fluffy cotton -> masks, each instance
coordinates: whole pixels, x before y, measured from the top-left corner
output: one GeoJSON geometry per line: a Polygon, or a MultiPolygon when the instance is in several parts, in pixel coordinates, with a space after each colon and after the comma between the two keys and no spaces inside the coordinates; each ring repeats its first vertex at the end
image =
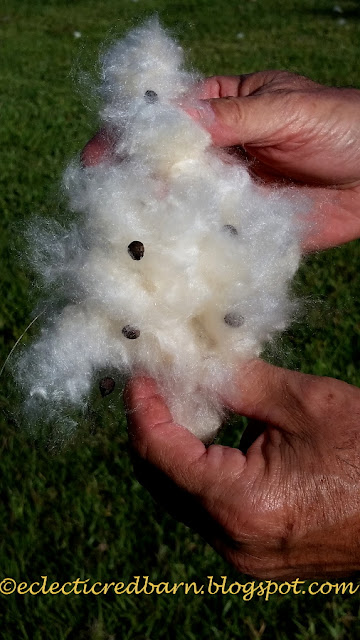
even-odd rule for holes
{"type": "Polygon", "coordinates": [[[26,416],[55,423],[66,431],[75,425],[71,410],[84,408],[93,385],[99,382],[99,372],[107,369],[128,375],[140,370],[156,379],[175,419],[206,442],[216,434],[224,417],[220,394],[231,384],[235,367],[260,353],[265,342],[288,325],[294,310],[287,289],[300,260],[301,213],[303,204],[292,190],[265,189],[250,178],[246,168],[212,149],[210,135],[181,108],[180,102],[195,101],[194,82],[199,77],[183,70],[183,52],[154,19],[115,44],[104,57],[102,75],[103,106],[100,117],[114,141],[112,153],[95,166],[85,167],[73,162],[65,174],[64,182],[76,220],[68,230],[50,222],[36,235],[36,263],[47,286],[64,306],[46,322],[37,341],[30,345],[17,364],[17,377],[25,393],[26,416]],[[134,240],[144,246],[135,257],[128,248],[134,240]]]}

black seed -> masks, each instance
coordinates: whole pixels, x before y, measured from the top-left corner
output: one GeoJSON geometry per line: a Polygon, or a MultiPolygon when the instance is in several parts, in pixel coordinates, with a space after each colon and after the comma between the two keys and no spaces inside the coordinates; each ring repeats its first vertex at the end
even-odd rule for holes
{"type": "Polygon", "coordinates": [[[133,339],[137,339],[140,335],[140,330],[130,325],[125,325],[122,330],[122,334],[127,338],[133,340],[133,339]]]}
{"type": "Polygon", "coordinates": [[[132,259],[137,260],[141,260],[141,259],[144,255],[144,246],[142,242],[138,241],[134,241],[129,244],[128,248],[128,252],[132,258],[132,259]]]}
{"type": "Polygon", "coordinates": [[[223,231],[232,236],[236,236],[238,235],[238,231],[237,230],[233,225],[228,224],[223,226],[223,231]]]}
{"type": "Polygon", "coordinates": [[[151,90],[147,90],[145,93],[144,97],[146,102],[150,104],[152,104],[158,101],[158,95],[155,91],[151,90]]]}
{"type": "Polygon", "coordinates": [[[115,387],[115,381],[110,377],[105,377],[100,380],[99,385],[101,396],[104,397],[112,393],[115,387]]]}
{"type": "Polygon", "coordinates": [[[233,311],[226,314],[224,318],[225,323],[232,327],[236,328],[241,327],[244,323],[245,319],[244,318],[240,313],[236,312],[233,311]]]}

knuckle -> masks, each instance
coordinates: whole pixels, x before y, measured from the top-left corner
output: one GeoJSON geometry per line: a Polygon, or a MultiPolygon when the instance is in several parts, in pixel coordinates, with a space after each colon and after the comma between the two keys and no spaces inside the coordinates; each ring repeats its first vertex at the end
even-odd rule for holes
{"type": "Polygon", "coordinates": [[[332,438],[338,438],[341,433],[347,433],[353,429],[358,431],[360,415],[360,391],[355,387],[333,378],[296,373],[292,376],[285,376],[278,380],[278,402],[281,407],[280,414],[282,422],[287,424],[291,432],[296,432],[299,436],[303,436],[305,440],[314,442],[318,437],[322,437],[325,431],[332,438]]]}
{"type": "Polygon", "coordinates": [[[322,378],[317,376],[305,375],[296,376],[296,377],[291,385],[287,385],[285,380],[283,390],[284,404],[286,405],[290,420],[298,429],[305,434],[309,431],[309,429],[312,434],[315,423],[318,427],[321,423],[326,423],[333,415],[339,411],[339,407],[343,404],[343,399],[337,387],[337,381],[329,378],[322,378]]]}
{"type": "Polygon", "coordinates": [[[326,379],[317,378],[312,376],[309,378],[307,377],[302,379],[301,384],[301,392],[302,400],[313,412],[319,409],[321,411],[330,404],[333,404],[334,400],[334,393],[330,386],[324,383],[326,379]]]}
{"type": "Polygon", "coordinates": [[[348,415],[349,411],[349,400],[344,384],[334,379],[325,377],[321,378],[315,376],[311,376],[303,380],[301,385],[302,401],[311,418],[323,422],[331,423],[335,420],[342,414],[348,415]]]}

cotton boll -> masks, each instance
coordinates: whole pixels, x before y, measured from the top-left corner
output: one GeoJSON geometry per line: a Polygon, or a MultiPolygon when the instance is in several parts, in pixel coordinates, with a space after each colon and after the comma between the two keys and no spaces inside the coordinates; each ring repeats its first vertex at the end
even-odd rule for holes
{"type": "Polygon", "coordinates": [[[195,76],[182,70],[183,53],[154,20],[117,42],[103,58],[103,94],[106,100],[101,112],[104,126],[112,129],[113,151],[95,166],[83,167],[73,162],[65,172],[64,187],[77,218],[68,231],[51,222],[44,233],[32,232],[36,265],[56,298],[68,298],[65,307],[46,324],[38,340],[18,359],[17,376],[25,395],[25,411],[35,422],[39,416],[64,428],[65,433],[73,429],[72,409],[84,411],[91,388],[99,383],[99,372],[115,371],[121,376],[140,371],[155,378],[174,418],[206,442],[215,436],[223,420],[222,394],[231,387],[239,364],[259,355],[265,343],[290,323],[295,306],[289,298],[289,284],[299,264],[305,200],[291,189],[268,189],[253,181],[245,167],[232,157],[211,147],[210,135],[181,108],[179,100],[196,101],[195,76]]]}
{"type": "Polygon", "coordinates": [[[64,405],[68,408],[72,406],[83,406],[84,398],[90,391],[92,380],[92,362],[98,360],[100,351],[104,352],[107,347],[104,338],[103,321],[98,315],[95,309],[90,306],[86,308],[79,306],[68,305],[53,323],[43,329],[40,338],[27,351],[20,359],[17,364],[18,375],[28,396],[26,402],[25,408],[30,414],[35,411],[36,417],[48,417],[52,420],[64,405]],[[90,352],[88,347],[89,343],[93,344],[90,352]]]}
{"type": "Polygon", "coordinates": [[[141,109],[123,137],[117,149],[120,154],[127,152],[132,156],[141,158],[142,162],[147,162],[156,167],[159,174],[166,174],[176,164],[185,160],[199,161],[205,149],[210,145],[211,139],[209,134],[201,129],[189,116],[171,105],[155,105],[150,107],[146,106],[141,109]]]}
{"type": "Polygon", "coordinates": [[[106,99],[105,105],[102,111],[102,117],[104,121],[117,127],[124,119],[127,124],[129,117],[143,103],[145,94],[150,91],[155,92],[160,101],[170,101],[183,95],[194,81],[197,76],[182,70],[183,60],[183,49],[169,37],[161,27],[157,19],[153,18],[144,26],[133,30],[123,39],[110,48],[103,61],[103,93],[106,99]]]}

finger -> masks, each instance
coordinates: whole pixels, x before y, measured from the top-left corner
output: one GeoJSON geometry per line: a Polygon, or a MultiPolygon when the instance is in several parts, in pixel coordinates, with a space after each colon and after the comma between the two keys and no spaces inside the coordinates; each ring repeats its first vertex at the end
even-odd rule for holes
{"type": "Polygon", "coordinates": [[[258,359],[241,364],[236,374],[234,384],[231,388],[228,387],[222,396],[225,406],[238,413],[254,420],[275,423],[279,421],[279,416],[283,416],[286,406],[293,400],[293,396],[301,393],[301,384],[304,374],[277,367],[258,359]]]}
{"type": "Polygon", "coordinates": [[[214,144],[219,146],[248,145],[253,147],[258,146],[270,146],[282,140],[284,127],[290,126],[295,116],[289,117],[286,100],[279,101],[277,95],[271,94],[251,95],[244,97],[230,97],[207,100],[203,109],[199,109],[198,118],[211,135],[214,144]],[[208,111],[209,106],[211,111],[208,111]]]}
{"type": "MultiPolygon", "coordinates": [[[[276,71],[268,71],[235,76],[214,76],[206,79],[199,84],[195,93],[201,102],[197,105],[192,104],[183,106],[192,118],[198,121],[211,134],[214,144],[220,146],[244,146],[245,144],[263,147],[270,137],[274,137],[273,143],[279,143],[279,132],[291,117],[291,112],[287,113],[287,101],[284,97],[283,93],[279,100],[278,82],[288,82],[288,74],[276,71]]],[[[294,113],[293,121],[297,121],[294,113]]]]}
{"type": "Polygon", "coordinates": [[[237,76],[214,76],[207,78],[199,83],[198,88],[197,97],[201,99],[222,98],[231,96],[236,97],[240,95],[242,79],[244,77],[239,75],[237,76]]]}
{"type": "Polygon", "coordinates": [[[148,462],[132,451],[131,456],[135,475],[139,483],[142,484],[155,500],[159,504],[176,519],[184,523],[189,527],[199,532],[204,538],[209,539],[209,534],[214,532],[217,528],[216,523],[199,501],[195,495],[194,497],[188,489],[181,488],[163,472],[148,462]]]}
{"type": "Polygon", "coordinates": [[[109,134],[105,129],[101,129],[85,146],[81,153],[81,162],[84,167],[88,167],[97,165],[111,155],[113,141],[109,134]]]}
{"type": "Polygon", "coordinates": [[[310,392],[311,383],[322,379],[315,376],[308,375],[274,366],[260,360],[253,360],[240,366],[237,373],[234,386],[227,389],[226,395],[222,397],[224,404],[233,411],[259,423],[270,424],[281,431],[307,435],[311,427],[309,423],[308,403],[305,399],[310,392]]]}
{"type": "Polygon", "coordinates": [[[245,465],[245,458],[240,451],[226,447],[215,445],[206,448],[203,443],[186,429],[174,423],[165,402],[159,393],[156,383],[149,378],[137,377],[128,383],[125,393],[125,401],[127,409],[130,442],[135,451],[139,456],[164,473],[180,487],[196,495],[205,494],[215,481],[224,480],[241,475],[245,465]]]}
{"type": "Polygon", "coordinates": [[[258,438],[264,432],[268,426],[266,423],[255,420],[249,420],[245,430],[241,437],[239,448],[245,455],[250,448],[253,444],[258,438]]]}
{"type": "MultiPolygon", "coordinates": [[[[246,96],[260,90],[265,86],[269,85],[281,74],[281,78],[285,72],[280,72],[276,70],[267,70],[258,72],[248,73],[244,73],[240,75],[224,76],[215,76],[209,77],[201,81],[198,86],[199,92],[197,95],[200,99],[207,99],[246,96]]],[[[286,74],[287,76],[292,74],[286,74]]]]}
{"type": "Polygon", "coordinates": [[[336,379],[305,374],[273,366],[260,360],[253,360],[241,366],[238,371],[233,389],[222,396],[225,406],[249,418],[272,425],[281,431],[302,436],[309,440],[325,434],[329,437],[332,432],[330,426],[334,425],[338,429],[338,422],[335,416],[341,417],[351,411],[352,420],[356,423],[360,415],[360,389],[336,379]]]}
{"type": "Polygon", "coordinates": [[[338,189],[318,188],[309,186],[304,188],[310,197],[313,204],[312,224],[311,224],[307,235],[304,239],[304,248],[306,252],[321,250],[340,245],[359,238],[360,234],[360,218],[354,205],[359,197],[360,189],[354,188],[343,190],[338,189]]]}

